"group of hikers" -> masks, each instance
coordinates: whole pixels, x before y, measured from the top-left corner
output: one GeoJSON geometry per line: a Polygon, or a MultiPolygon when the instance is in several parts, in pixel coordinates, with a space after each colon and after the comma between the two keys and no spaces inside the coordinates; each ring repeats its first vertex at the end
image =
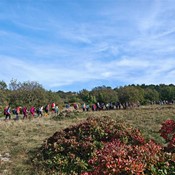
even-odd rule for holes
{"type": "Polygon", "coordinates": [[[15,119],[15,120],[19,120],[19,115],[22,114],[23,114],[23,119],[27,119],[28,117],[33,118],[36,114],[39,118],[41,116],[42,118],[43,114],[43,113],[47,116],[51,110],[51,112],[57,114],[59,113],[59,109],[58,105],[53,102],[50,106],[50,104],[44,105],[46,106],[41,106],[37,108],[36,108],[33,106],[32,106],[29,108],[25,107],[27,106],[20,107],[22,106],[18,106],[15,108],[11,109],[11,106],[9,105],[7,105],[4,109],[5,120],[10,119],[12,114],[16,116],[15,119]]]}
{"type": "MultiPolygon", "coordinates": [[[[10,104],[5,107],[4,110],[5,120],[10,119],[12,114],[16,116],[15,119],[15,120],[19,120],[19,115],[20,117],[22,113],[23,115],[22,119],[33,118],[35,117],[33,116],[41,117],[44,115],[47,116],[50,114],[51,111],[51,114],[55,114],[58,115],[60,111],[58,106],[59,105],[54,102],[50,104],[46,104],[45,106],[41,106],[36,108],[33,106],[32,106],[29,108],[25,106],[21,107],[22,106],[18,106],[15,108],[11,109],[11,105],[10,104]]],[[[112,109],[125,109],[131,107],[139,107],[140,105],[140,103],[128,103],[130,102],[121,103],[117,101],[118,102],[110,102],[108,103],[98,102],[90,105],[85,103],[80,104],[76,103],[71,104],[67,103],[65,105],[65,109],[68,110],[71,108],[69,107],[73,107],[74,110],[91,111],[109,110],[112,109]]],[[[163,103],[164,101],[161,103],[158,104],[169,104],[167,103],[163,103]]],[[[172,103],[173,105],[173,102],[172,103]]]]}
{"type": "MultiPolygon", "coordinates": [[[[83,111],[89,111],[91,109],[93,111],[97,111],[107,109],[105,110],[116,109],[121,109],[121,104],[119,102],[113,103],[112,102],[108,103],[104,104],[106,103],[102,103],[96,102],[98,103],[95,103],[91,105],[84,103],[83,103],[81,107],[83,111]]],[[[73,105],[75,110],[77,110],[79,108],[78,105],[79,104],[74,103],[73,105]]]]}
{"type": "MultiPolygon", "coordinates": [[[[19,120],[20,117],[19,116],[23,115],[21,119],[34,118],[34,116],[41,117],[44,115],[47,116],[51,113],[51,114],[55,114],[58,115],[59,113],[59,109],[58,105],[53,102],[53,103],[45,105],[46,106],[41,106],[37,108],[36,109],[33,105],[29,108],[25,106],[21,107],[22,106],[18,106],[15,108],[11,109],[11,105],[7,105],[4,109],[5,120],[10,119],[12,114],[15,115],[15,120],[19,120]]],[[[105,109],[107,110],[112,109],[119,109],[121,108],[121,104],[118,102],[114,103],[110,103],[104,104],[106,103],[102,103],[96,102],[98,103],[91,104],[91,105],[84,103],[79,107],[78,103],[74,103],[70,105],[69,103],[66,103],[65,108],[67,110],[69,110],[70,107],[73,106],[74,110],[81,110],[82,108],[82,111],[97,111],[105,109]]]]}

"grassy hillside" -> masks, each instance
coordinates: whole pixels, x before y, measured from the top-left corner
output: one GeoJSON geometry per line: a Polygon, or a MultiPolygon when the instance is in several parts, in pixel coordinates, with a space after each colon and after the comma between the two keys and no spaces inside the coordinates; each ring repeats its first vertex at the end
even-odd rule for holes
{"type": "MultiPolygon", "coordinates": [[[[158,132],[161,126],[161,123],[167,119],[175,119],[175,106],[171,105],[172,106],[153,106],[141,107],[137,109],[123,110],[116,110],[95,112],[91,112],[79,113],[76,118],[64,118],[60,120],[54,120],[50,117],[36,118],[32,120],[6,121],[0,121],[0,168],[0,174],[10,174],[21,175],[34,174],[34,170],[30,163],[30,158],[34,150],[39,147],[45,139],[51,136],[55,132],[59,130],[80,122],[89,116],[112,116],[120,121],[124,121],[129,124],[135,127],[140,129],[147,138],[151,138],[155,139],[158,143],[163,143],[163,141],[160,137],[158,132]]],[[[41,175],[45,173],[39,172],[37,173],[41,175]]]]}

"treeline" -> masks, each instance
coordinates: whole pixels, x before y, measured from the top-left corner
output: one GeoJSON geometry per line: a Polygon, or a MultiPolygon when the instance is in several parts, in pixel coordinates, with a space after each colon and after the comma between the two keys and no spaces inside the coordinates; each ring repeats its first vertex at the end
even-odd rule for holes
{"type": "Polygon", "coordinates": [[[89,91],[85,89],[82,90],[77,93],[73,92],[67,92],[59,91],[57,92],[61,98],[70,103],[76,102],[80,102],[80,103],[84,102],[90,104],[97,103],[97,102],[106,104],[109,103],[114,103],[118,102],[122,104],[123,105],[129,104],[132,105],[130,106],[135,105],[160,104],[167,103],[169,104],[174,102],[175,98],[175,85],[172,84],[168,85],[163,84],[157,85],[146,85],[144,84],[140,85],[136,85],[132,84],[132,85],[117,87],[113,89],[111,87],[103,86],[96,87],[89,91]]]}
{"type": "Polygon", "coordinates": [[[154,84],[148,85],[143,84],[141,85],[133,85],[135,84],[113,88],[105,86],[94,87],[91,91],[84,89],[78,92],[72,92],[56,91],[58,92],[49,91],[43,88],[42,85],[34,81],[19,82],[12,79],[8,86],[4,81],[0,81],[0,106],[4,106],[10,103],[13,106],[30,106],[34,105],[35,107],[54,102],[60,106],[60,107],[65,105],[65,103],[81,103],[79,104],[85,103],[90,105],[98,102],[106,104],[109,103],[114,103],[118,102],[124,105],[129,104],[130,106],[135,105],[139,105],[167,103],[173,103],[175,99],[175,85],[171,84],[167,85],[163,84],[157,85],[152,85],[154,84]]]}

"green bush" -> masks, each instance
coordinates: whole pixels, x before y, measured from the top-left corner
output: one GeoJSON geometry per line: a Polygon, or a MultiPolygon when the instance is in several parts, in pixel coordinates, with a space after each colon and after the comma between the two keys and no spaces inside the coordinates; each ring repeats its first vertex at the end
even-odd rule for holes
{"type": "Polygon", "coordinates": [[[72,110],[63,110],[65,111],[61,111],[58,115],[56,113],[53,117],[53,119],[56,120],[62,120],[66,118],[72,118],[70,119],[75,118],[77,118],[79,116],[80,112],[75,110],[71,111],[72,110]]]}

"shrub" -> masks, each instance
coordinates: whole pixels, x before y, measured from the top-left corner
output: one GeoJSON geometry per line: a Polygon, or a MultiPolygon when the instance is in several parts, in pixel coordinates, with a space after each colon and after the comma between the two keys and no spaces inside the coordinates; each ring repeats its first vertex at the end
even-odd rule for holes
{"type": "Polygon", "coordinates": [[[66,118],[72,118],[70,119],[74,118],[77,118],[80,114],[80,112],[75,110],[74,111],[68,110],[63,110],[65,111],[61,111],[58,115],[54,115],[52,118],[55,120],[62,120],[66,118]]]}
{"type": "Polygon", "coordinates": [[[100,174],[107,175],[111,174],[126,175],[135,174],[139,175],[148,174],[155,174],[157,175],[163,165],[164,166],[164,170],[171,172],[170,167],[168,162],[165,158],[165,156],[163,156],[162,147],[154,142],[155,141],[149,141],[149,142],[142,145],[127,145],[118,140],[113,141],[105,144],[104,148],[100,150],[96,151],[93,158],[89,160],[89,164],[91,164],[93,168],[92,167],[93,170],[89,172],[85,172],[80,175],[96,175],[100,174]]]}
{"type": "Polygon", "coordinates": [[[160,133],[161,135],[165,140],[167,144],[166,150],[170,152],[175,153],[175,121],[173,120],[167,120],[163,123],[162,124],[162,128],[161,126],[160,133]]]}
{"type": "MultiPolygon", "coordinates": [[[[52,137],[48,138],[38,151],[36,156],[33,161],[38,170],[42,169],[48,174],[55,174],[53,173],[65,174],[98,175],[99,174],[107,175],[111,174],[122,175],[132,175],[130,174],[139,175],[162,175],[175,174],[175,163],[173,158],[173,154],[166,153],[162,146],[157,144],[152,140],[146,142],[139,130],[133,128],[122,123],[119,123],[111,118],[106,116],[102,117],[91,117],[77,125],[71,126],[55,133],[52,137]]],[[[170,144],[174,136],[170,137],[170,133],[174,132],[173,128],[174,126],[172,121],[170,122],[165,122],[161,130],[164,137],[170,144]],[[169,128],[165,128],[168,124],[169,128]]]]}
{"type": "Polygon", "coordinates": [[[61,131],[55,133],[52,137],[48,138],[40,149],[38,154],[34,160],[35,164],[39,165],[45,169],[49,172],[53,172],[58,171],[63,172],[69,174],[76,173],[80,173],[84,171],[93,169],[91,165],[87,162],[93,157],[96,150],[100,150],[105,144],[114,140],[120,140],[120,142],[126,144],[141,145],[145,142],[144,139],[139,131],[132,128],[127,127],[124,123],[118,123],[110,117],[89,117],[87,120],[79,124],[65,129],[61,131]]]}

